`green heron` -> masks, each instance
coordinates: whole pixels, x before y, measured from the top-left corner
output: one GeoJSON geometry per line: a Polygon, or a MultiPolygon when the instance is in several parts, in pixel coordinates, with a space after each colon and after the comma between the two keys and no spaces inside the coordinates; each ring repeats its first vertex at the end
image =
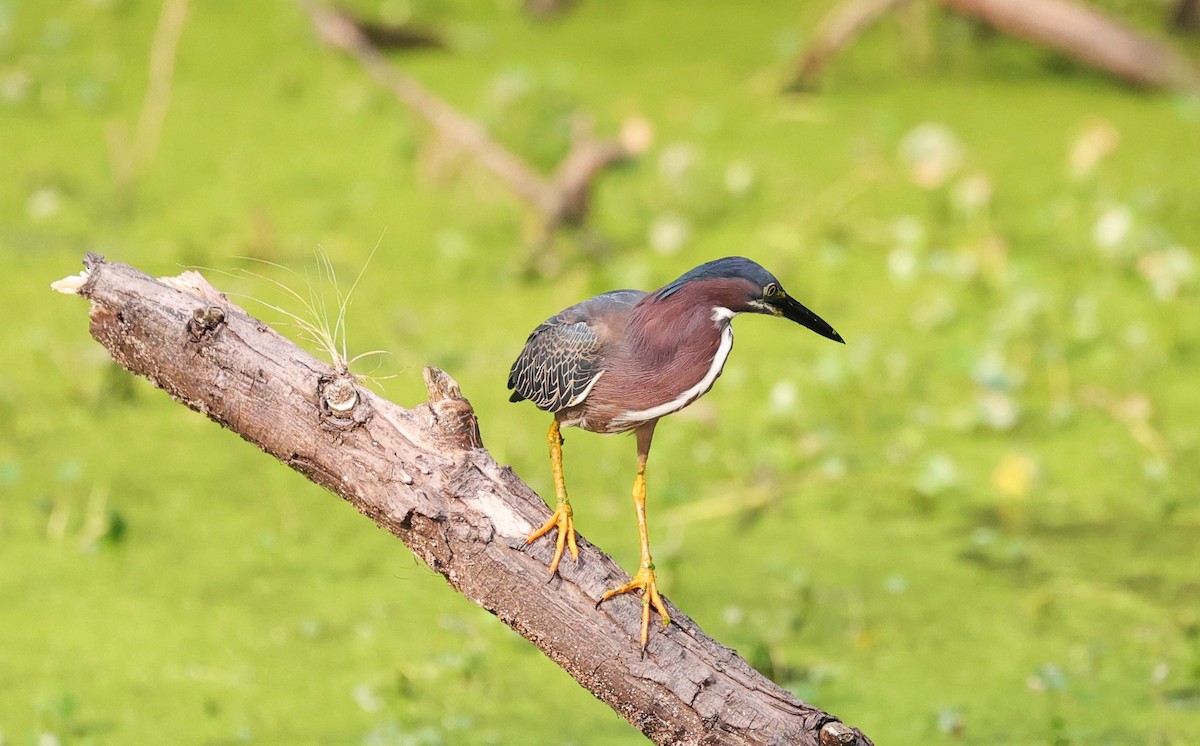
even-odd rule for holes
{"type": "Polygon", "coordinates": [[[607,292],[567,308],[535,328],[509,374],[510,401],[529,400],[555,417],[547,433],[557,502],[553,516],[527,538],[527,545],[557,528],[555,552],[549,567],[551,578],[556,573],[566,546],[577,562],[578,552],[572,509],[567,496],[563,474],[561,426],[574,426],[604,434],[635,432],[638,463],[632,494],[640,538],[640,566],[629,582],[604,593],[596,606],[618,595],[640,590],[642,610],[641,647],[646,649],[651,605],[668,625],[669,617],[657,588],[646,523],[646,464],[657,420],[691,404],[710,389],[720,375],[733,344],[732,318],[743,312],[786,317],[837,343],[844,340],[830,325],[785,292],[778,280],[760,265],[743,257],[728,257],[702,264],[654,292],[619,290],[607,292]]]}

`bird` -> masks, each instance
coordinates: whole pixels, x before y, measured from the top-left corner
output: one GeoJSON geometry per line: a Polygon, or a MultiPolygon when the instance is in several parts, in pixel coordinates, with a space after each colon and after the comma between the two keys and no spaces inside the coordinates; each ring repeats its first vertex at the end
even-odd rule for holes
{"type": "Polygon", "coordinates": [[[736,256],[717,259],[700,265],[652,292],[625,289],[606,292],[566,308],[534,328],[510,370],[507,384],[512,402],[527,400],[554,416],[547,434],[556,501],[552,516],[526,538],[527,546],[556,529],[555,550],[548,569],[552,579],[567,548],[577,563],[579,556],[573,509],[565,489],[561,428],[572,427],[603,434],[635,433],[638,466],[632,491],[640,542],[640,563],[629,582],[604,592],[596,607],[615,597],[641,591],[641,651],[647,651],[651,606],[658,613],[665,628],[671,620],[659,592],[646,521],[646,465],[658,420],[683,409],[708,392],[721,374],[733,344],[732,318],[744,313],[776,316],[791,320],[828,339],[844,344],[844,339],[825,321],[786,292],[777,278],[753,260],[736,256]]]}

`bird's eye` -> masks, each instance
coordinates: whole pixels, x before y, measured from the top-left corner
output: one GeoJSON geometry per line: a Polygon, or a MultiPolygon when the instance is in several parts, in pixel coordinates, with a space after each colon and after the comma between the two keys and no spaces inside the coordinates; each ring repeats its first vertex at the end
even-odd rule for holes
{"type": "Polygon", "coordinates": [[[765,298],[772,298],[778,296],[780,293],[780,287],[775,283],[769,283],[764,289],[763,293],[765,298]]]}

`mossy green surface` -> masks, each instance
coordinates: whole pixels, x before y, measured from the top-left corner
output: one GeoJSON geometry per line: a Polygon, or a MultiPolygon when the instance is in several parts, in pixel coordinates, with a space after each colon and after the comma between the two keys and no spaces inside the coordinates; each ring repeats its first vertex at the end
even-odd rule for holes
{"type": "MultiPolygon", "coordinates": [[[[738,253],[758,259],[848,339],[844,348],[774,319],[741,317],[727,370],[709,396],[660,426],[649,468],[651,530],[664,592],[700,624],[787,687],[887,744],[1195,744],[1200,738],[1200,105],[1195,98],[1137,92],[930,12],[926,29],[887,19],[835,62],[820,94],[781,95],[792,56],[828,3],[585,2],[549,24],[526,19],[516,3],[360,2],[362,11],[412,17],[445,32],[451,50],[398,55],[395,62],[544,170],[561,158],[576,107],[608,134],[636,115],[654,127],[652,150],[599,180],[589,230],[557,239],[548,277],[528,274],[528,215],[490,175],[444,145],[349,61],[318,46],[304,15],[290,3],[190,3],[159,147],[129,185],[113,177],[141,109],[159,4],[137,0],[52,3],[0,1],[0,361],[0,744],[234,743],[419,744],[639,743],[642,737],[504,626],[457,595],[398,543],[343,503],[113,364],[86,332],[86,304],[48,290],[91,250],[162,276],[197,266],[271,324],[288,319],[246,296],[301,312],[256,272],[304,291],[320,246],[347,287],[378,244],[348,310],[350,353],[386,348],[393,354],[359,364],[389,398],[410,406],[422,400],[421,365],[447,368],[477,408],[486,445],[545,495],[550,485],[543,412],[507,403],[506,372],[530,328],[561,307],[611,287],[656,287],[705,259],[738,253]]],[[[638,546],[628,495],[634,464],[633,441],[567,431],[566,470],[581,532],[631,568],[638,546]]],[[[1159,10],[1107,3],[1148,29],[1159,10]]]]}

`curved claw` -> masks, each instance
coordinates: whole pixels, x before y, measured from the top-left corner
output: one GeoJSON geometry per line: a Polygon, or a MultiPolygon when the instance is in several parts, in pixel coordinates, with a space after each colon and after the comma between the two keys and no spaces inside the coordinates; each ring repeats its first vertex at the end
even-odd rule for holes
{"type": "Polygon", "coordinates": [[[657,588],[655,571],[652,563],[646,563],[640,568],[631,581],[623,585],[605,592],[597,603],[597,608],[603,603],[616,596],[639,590],[642,591],[641,599],[642,613],[641,634],[640,638],[642,652],[646,650],[648,642],[650,611],[651,605],[661,617],[664,628],[669,625],[670,618],[657,588]]]}
{"type": "Polygon", "coordinates": [[[552,579],[557,571],[565,549],[569,547],[573,561],[578,561],[579,554],[573,520],[573,511],[569,503],[563,502],[558,504],[554,513],[543,525],[528,536],[525,543],[530,544],[556,528],[558,529],[554,556],[549,566],[549,574],[552,579]]]}

